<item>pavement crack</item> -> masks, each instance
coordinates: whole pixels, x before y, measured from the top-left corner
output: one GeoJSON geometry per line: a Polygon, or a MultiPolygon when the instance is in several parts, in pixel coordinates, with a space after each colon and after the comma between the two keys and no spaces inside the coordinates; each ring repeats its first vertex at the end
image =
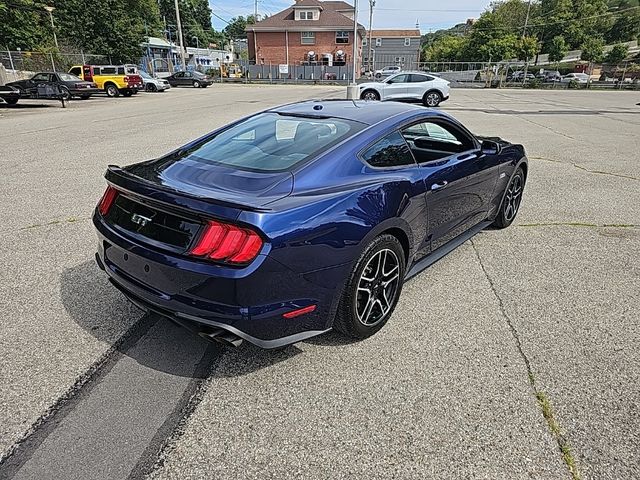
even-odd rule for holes
{"type": "Polygon", "coordinates": [[[592,228],[639,228],[640,225],[632,224],[598,224],[582,222],[542,222],[538,223],[534,223],[518,224],[514,226],[519,227],[540,227],[563,226],[575,227],[592,228]]]}
{"type": "Polygon", "coordinates": [[[561,428],[554,415],[552,406],[546,394],[538,388],[535,377],[532,370],[530,361],[523,349],[518,331],[506,310],[504,303],[496,288],[494,283],[483,262],[478,249],[473,239],[470,242],[483,272],[488,282],[492,292],[498,303],[500,311],[508,326],[514,339],[517,349],[526,367],[528,380],[542,414],[547,424],[549,431],[556,442],[563,460],[569,471],[573,480],[580,480],[580,476],[575,459],[573,455],[568,441],[562,432],[561,428]]]}
{"type": "Polygon", "coordinates": [[[598,170],[593,170],[573,162],[566,162],[558,160],[548,158],[544,157],[527,157],[531,160],[540,160],[555,163],[564,164],[568,164],[578,169],[592,174],[603,175],[633,180],[640,181],[640,177],[634,177],[636,176],[615,173],[598,170]]]}
{"type": "Polygon", "coordinates": [[[52,220],[48,222],[39,224],[33,224],[23,227],[18,228],[19,231],[25,230],[29,230],[55,225],[64,225],[71,224],[83,221],[90,220],[92,217],[69,217],[65,219],[58,219],[52,220]]]}
{"type": "Polygon", "coordinates": [[[538,123],[532,120],[526,118],[520,115],[515,114],[517,117],[524,121],[535,125],[543,128],[555,134],[572,140],[576,140],[574,137],[558,131],[550,127],[543,124],[538,123]]]}

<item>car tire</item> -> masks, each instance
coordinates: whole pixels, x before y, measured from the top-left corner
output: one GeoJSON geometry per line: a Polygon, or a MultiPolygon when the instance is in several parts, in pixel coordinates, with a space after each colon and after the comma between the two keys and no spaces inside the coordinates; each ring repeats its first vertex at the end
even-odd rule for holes
{"type": "Polygon", "coordinates": [[[424,106],[431,108],[437,107],[441,102],[443,98],[442,94],[439,91],[432,90],[425,93],[423,97],[423,102],[424,106]]]}
{"type": "Polygon", "coordinates": [[[108,97],[118,97],[120,94],[120,92],[116,85],[112,84],[106,84],[104,88],[105,92],[108,97]]]}
{"type": "Polygon", "coordinates": [[[157,90],[157,86],[151,83],[147,85],[146,90],[148,92],[156,92],[157,90]]]}
{"type": "Polygon", "coordinates": [[[66,101],[70,101],[72,98],[72,96],[68,88],[64,86],[62,86],[60,87],[60,91],[62,98],[66,101]]]}
{"type": "Polygon", "coordinates": [[[362,93],[360,98],[363,100],[372,101],[379,101],[380,99],[380,94],[376,91],[372,89],[368,89],[363,92],[362,93]]]}
{"type": "Polygon", "coordinates": [[[193,87],[196,88],[200,88],[201,86],[200,82],[196,80],[194,80],[193,83],[193,87]]]}
{"type": "Polygon", "coordinates": [[[384,326],[394,311],[401,293],[406,268],[405,253],[398,239],[394,235],[384,234],[373,240],[367,247],[356,262],[343,291],[334,322],[333,328],[345,335],[357,339],[364,339],[374,334],[384,326]]]}
{"type": "Polygon", "coordinates": [[[525,177],[522,168],[519,168],[512,177],[505,192],[498,214],[493,223],[493,227],[500,229],[508,227],[512,224],[516,217],[520,207],[525,184],[525,177]]]}
{"type": "Polygon", "coordinates": [[[381,73],[377,73],[376,75],[375,73],[375,78],[378,79],[379,79],[383,76],[382,75],[381,73]]]}
{"type": "Polygon", "coordinates": [[[133,94],[133,92],[131,91],[123,91],[122,93],[124,97],[131,97],[133,94]]]}
{"type": "Polygon", "coordinates": [[[16,105],[18,103],[19,99],[20,98],[11,98],[6,100],[7,105],[16,105]]]}
{"type": "Polygon", "coordinates": [[[90,95],[81,95],[80,98],[82,100],[86,100],[90,98],[90,95]]]}

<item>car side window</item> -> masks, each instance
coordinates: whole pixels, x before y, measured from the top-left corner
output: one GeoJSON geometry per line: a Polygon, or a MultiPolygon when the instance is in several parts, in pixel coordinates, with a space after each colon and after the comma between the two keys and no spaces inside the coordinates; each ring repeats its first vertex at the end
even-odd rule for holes
{"type": "Polygon", "coordinates": [[[174,74],[174,78],[181,78],[185,75],[184,74],[183,72],[179,72],[174,74]]]}
{"type": "Polygon", "coordinates": [[[46,82],[50,81],[49,76],[49,74],[45,73],[41,73],[36,75],[32,78],[33,81],[38,82],[46,82]]]}
{"type": "Polygon", "coordinates": [[[402,130],[402,135],[408,144],[418,163],[423,163],[441,159],[452,155],[458,153],[473,149],[476,143],[466,134],[462,131],[444,122],[430,120],[414,124],[402,130]]]}
{"type": "Polygon", "coordinates": [[[364,161],[373,167],[380,168],[385,168],[411,165],[415,165],[415,161],[407,144],[402,135],[396,131],[380,140],[366,150],[361,156],[364,161]]]}
{"type": "Polygon", "coordinates": [[[434,80],[434,78],[426,75],[416,74],[411,74],[409,82],[414,83],[418,83],[430,81],[434,80]]]}
{"type": "Polygon", "coordinates": [[[405,74],[400,74],[396,76],[390,79],[389,79],[388,83],[391,84],[400,83],[404,83],[408,82],[408,79],[409,75],[405,74]]]}
{"type": "Polygon", "coordinates": [[[70,71],[69,73],[75,75],[79,77],[81,76],[81,68],[79,67],[73,67],[70,71]]]}

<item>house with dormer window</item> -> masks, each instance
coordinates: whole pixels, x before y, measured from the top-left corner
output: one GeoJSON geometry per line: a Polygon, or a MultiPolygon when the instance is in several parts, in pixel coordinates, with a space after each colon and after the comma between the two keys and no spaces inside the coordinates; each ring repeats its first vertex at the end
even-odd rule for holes
{"type": "MultiPolygon", "coordinates": [[[[249,58],[257,64],[328,65],[351,65],[353,52],[354,18],[354,6],[342,1],[297,0],[292,6],[246,28],[248,40],[249,58]]],[[[364,27],[358,24],[358,72],[360,69],[361,49],[365,31],[364,27]]]]}

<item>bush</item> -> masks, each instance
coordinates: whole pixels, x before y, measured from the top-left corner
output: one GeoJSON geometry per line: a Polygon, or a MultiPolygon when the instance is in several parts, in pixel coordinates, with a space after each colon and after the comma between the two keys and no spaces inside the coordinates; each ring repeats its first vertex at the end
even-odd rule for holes
{"type": "Polygon", "coordinates": [[[543,83],[541,79],[535,78],[526,83],[526,87],[533,89],[537,89],[541,88],[543,83]]]}
{"type": "Polygon", "coordinates": [[[575,80],[571,80],[568,85],[568,88],[571,89],[579,89],[581,88],[581,84],[575,80]]]}

